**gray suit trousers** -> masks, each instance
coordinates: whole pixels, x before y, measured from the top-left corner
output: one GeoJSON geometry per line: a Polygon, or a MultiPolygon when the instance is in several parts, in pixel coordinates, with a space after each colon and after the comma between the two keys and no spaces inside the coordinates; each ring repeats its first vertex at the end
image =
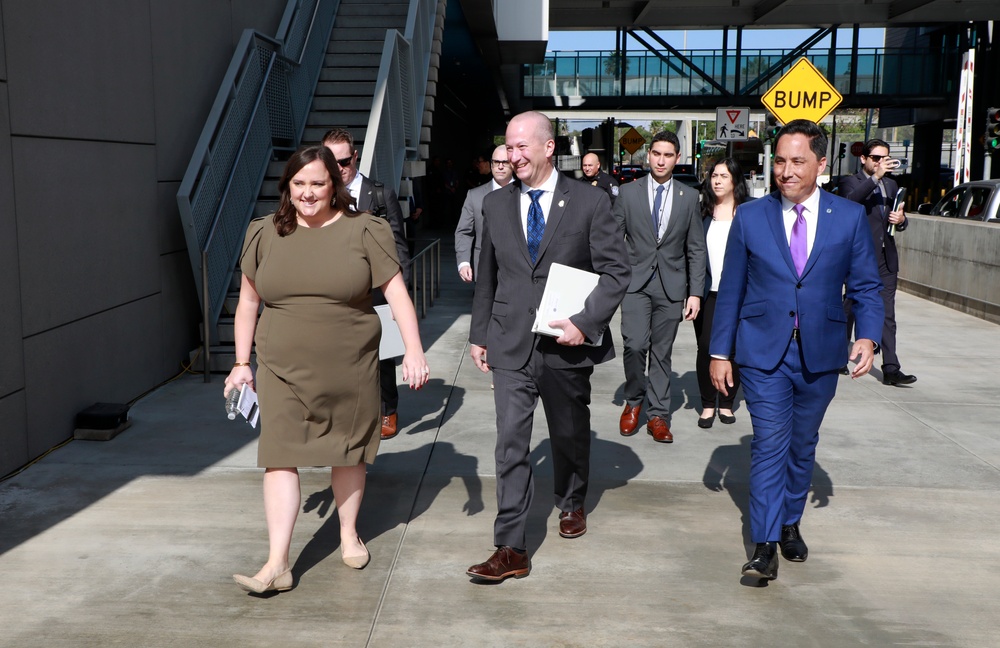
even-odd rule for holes
{"type": "Polygon", "coordinates": [[[495,521],[494,536],[496,545],[526,550],[526,524],[533,497],[532,465],[544,461],[546,456],[530,458],[530,450],[534,411],[540,397],[545,412],[550,441],[549,458],[552,466],[556,507],[561,511],[568,512],[584,507],[589,471],[591,438],[590,413],[590,379],[593,372],[593,366],[571,369],[556,369],[545,365],[544,355],[535,347],[525,368],[514,370],[494,368],[494,394],[497,416],[497,439],[495,451],[498,513],[495,521]]]}
{"type": "Polygon", "coordinates": [[[626,294],[621,306],[621,329],[623,340],[623,360],[625,379],[624,396],[628,405],[634,406],[643,404],[644,400],[648,404],[647,417],[658,416],[669,423],[670,409],[670,386],[672,349],[679,325],[683,316],[683,303],[669,300],[658,277],[654,277],[638,291],[626,294]],[[648,380],[646,373],[648,357],[648,380]]]}

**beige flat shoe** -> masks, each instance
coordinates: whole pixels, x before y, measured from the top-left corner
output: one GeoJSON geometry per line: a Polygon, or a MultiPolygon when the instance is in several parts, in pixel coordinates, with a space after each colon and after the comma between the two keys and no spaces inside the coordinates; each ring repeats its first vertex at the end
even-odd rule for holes
{"type": "Polygon", "coordinates": [[[237,585],[246,591],[261,594],[270,591],[287,591],[293,588],[293,577],[290,568],[276,576],[266,583],[251,577],[238,574],[234,574],[233,578],[237,585]]]}
{"type": "Polygon", "coordinates": [[[343,553],[343,548],[341,545],[341,553],[344,564],[354,569],[362,569],[368,565],[370,561],[370,554],[362,541],[362,546],[365,550],[364,555],[354,556],[345,556],[343,553]]]}

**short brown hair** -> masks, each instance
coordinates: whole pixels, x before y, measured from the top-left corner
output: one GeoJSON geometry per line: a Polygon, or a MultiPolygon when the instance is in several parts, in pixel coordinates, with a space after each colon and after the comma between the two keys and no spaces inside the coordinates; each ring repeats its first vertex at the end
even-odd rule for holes
{"type": "Polygon", "coordinates": [[[348,130],[341,128],[334,128],[327,131],[323,137],[322,142],[323,145],[342,143],[347,143],[352,153],[355,151],[354,138],[348,130]]]}

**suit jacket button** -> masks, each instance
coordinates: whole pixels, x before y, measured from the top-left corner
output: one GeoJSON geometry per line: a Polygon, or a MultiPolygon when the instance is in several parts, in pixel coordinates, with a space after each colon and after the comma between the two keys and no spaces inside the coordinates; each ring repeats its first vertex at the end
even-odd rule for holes
{"type": "Polygon", "coordinates": [[[789,314],[790,317],[795,317],[795,313],[794,311],[790,311],[789,314]]]}
{"type": "Polygon", "coordinates": [[[796,286],[797,289],[801,289],[802,288],[802,284],[800,283],[799,282],[796,286]]]}
{"type": "Polygon", "coordinates": [[[539,279],[538,278],[534,278],[533,281],[534,284],[538,284],[539,283],[539,279]]]}
{"type": "Polygon", "coordinates": [[[532,307],[533,308],[529,308],[529,313],[530,315],[534,315],[535,313],[535,309],[532,307]]]}

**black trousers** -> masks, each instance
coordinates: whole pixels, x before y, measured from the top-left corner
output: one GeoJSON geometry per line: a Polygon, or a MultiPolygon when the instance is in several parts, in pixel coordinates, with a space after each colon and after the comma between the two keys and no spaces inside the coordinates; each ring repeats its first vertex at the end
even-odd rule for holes
{"type": "Polygon", "coordinates": [[[732,410],[735,399],[735,395],[740,386],[740,377],[738,368],[733,364],[733,379],[734,385],[727,396],[722,394],[712,384],[709,370],[711,358],[709,352],[712,325],[717,298],[717,292],[709,292],[707,296],[703,301],[698,315],[694,322],[698,348],[696,362],[696,368],[701,399],[703,408],[715,408],[717,398],[719,408],[732,410]]]}
{"type": "Polygon", "coordinates": [[[383,415],[390,415],[396,413],[398,404],[398,393],[396,377],[396,358],[379,360],[380,387],[383,415]]]}

